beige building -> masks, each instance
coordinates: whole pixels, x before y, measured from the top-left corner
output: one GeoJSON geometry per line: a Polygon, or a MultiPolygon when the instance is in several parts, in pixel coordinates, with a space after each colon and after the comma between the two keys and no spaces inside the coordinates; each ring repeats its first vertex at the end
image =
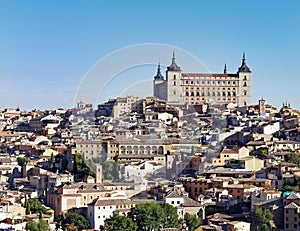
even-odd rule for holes
{"type": "Polygon", "coordinates": [[[247,171],[258,171],[264,168],[264,160],[257,158],[253,156],[247,156],[249,157],[244,157],[237,160],[233,159],[227,161],[227,165],[228,164],[233,168],[244,169],[247,171]]]}
{"type": "Polygon", "coordinates": [[[107,116],[115,118],[118,118],[123,115],[131,112],[144,113],[146,104],[144,99],[140,97],[134,96],[129,96],[125,97],[119,97],[115,99],[111,99],[103,104],[99,104],[96,113],[97,116],[107,116]]]}
{"type": "Polygon", "coordinates": [[[243,55],[242,64],[238,69],[237,73],[229,74],[225,64],[224,72],[215,74],[207,73],[183,73],[180,67],[175,63],[175,56],[173,52],[172,64],[167,68],[166,75],[166,81],[160,71],[160,64],[158,67],[157,73],[153,81],[153,94],[160,99],[175,103],[188,103],[192,105],[207,103],[223,104],[234,103],[240,106],[243,106],[251,104],[251,72],[249,68],[246,64],[245,54],[243,55]]]}
{"type": "Polygon", "coordinates": [[[55,190],[47,192],[47,205],[55,210],[55,216],[66,212],[69,210],[74,209],[87,208],[88,204],[94,200],[98,198],[104,198],[113,197],[114,193],[113,190],[109,190],[105,188],[102,184],[96,183],[92,184],[86,183],[75,183],[67,185],[66,184],[59,187],[55,190]]]}
{"type": "Polygon", "coordinates": [[[231,159],[239,160],[241,158],[249,156],[249,151],[247,148],[243,147],[238,149],[239,148],[228,149],[226,148],[222,150],[218,158],[213,158],[213,165],[220,166],[224,165],[226,162],[227,161],[231,159]]]}

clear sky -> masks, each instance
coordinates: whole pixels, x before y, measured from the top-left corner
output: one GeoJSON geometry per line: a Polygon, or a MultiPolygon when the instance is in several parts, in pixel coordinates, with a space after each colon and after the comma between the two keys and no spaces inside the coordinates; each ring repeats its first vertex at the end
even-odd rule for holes
{"type": "MultiPolygon", "coordinates": [[[[279,107],[285,99],[294,107],[300,109],[299,93],[300,45],[300,1],[240,1],[236,0],[228,1],[132,1],[34,1],[6,1],[2,0],[0,6],[0,108],[21,106],[21,109],[72,107],[76,89],[92,65],[109,53],[126,46],[144,43],[164,43],[181,48],[193,54],[206,65],[211,72],[222,72],[225,61],[229,72],[236,72],[241,62],[242,53],[246,51],[247,63],[253,73],[253,103],[263,96],[269,103],[279,107]]],[[[124,78],[139,76],[139,81],[152,80],[157,68],[147,68],[120,75],[124,78]]],[[[114,86],[111,98],[125,89],[118,90],[118,86],[114,86]]],[[[160,54],[156,54],[159,61],[160,54]]]]}

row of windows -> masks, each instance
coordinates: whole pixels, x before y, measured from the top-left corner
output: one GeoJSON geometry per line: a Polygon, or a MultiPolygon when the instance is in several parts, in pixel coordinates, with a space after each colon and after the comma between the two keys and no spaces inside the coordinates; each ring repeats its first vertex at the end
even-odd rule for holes
{"type": "MultiPolygon", "coordinates": [[[[204,101],[207,99],[203,98],[186,98],[186,102],[188,102],[190,100],[191,101],[195,101],[193,100],[197,101],[201,100],[204,101]]],[[[219,101],[224,100],[222,101],[226,101],[226,99],[226,98],[221,99],[223,98],[218,98],[215,100],[219,101]]],[[[234,103],[236,100],[236,98],[231,98],[230,101],[231,99],[234,103]]],[[[246,101],[245,104],[246,106],[246,101]]],[[[228,100],[230,99],[227,99],[228,100]]]]}
{"type": "Polygon", "coordinates": [[[229,85],[235,85],[238,83],[235,81],[212,81],[214,80],[208,81],[210,80],[204,81],[196,81],[190,80],[186,80],[183,82],[187,85],[224,85],[222,86],[229,85]]]}
{"type": "MultiPolygon", "coordinates": [[[[247,80],[247,76],[245,75],[243,79],[243,80],[247,80]]],[[[174,80],[176,79],[176,75],[173,76],[174,80]]],[[[223,82],[225,82],[224,80],[223,82]]],[[[199,81],[198,80],[198,82],[199,82],[199,81]]],[[[203,80],[203,82],[204,82],[204,81],[203,80]]],[[[218,80],[218,82],[219,82],[219,81],[218,80]]]]}
{"type": "MultiPolygon", "coordinates": [[[[89,145],[88,144],[84,146],[86,147],[90,147],[88,146],[93,147],[94,147],[94,145],[93,144],[89,145]]],[[[96,145],[95,146],[96,147],[100,147],[100,145],[98,144],[96,145]]],[[[81,149],[84,145],[80,145],[81,149]]]]}
{"type": "Polygon", "coordinates": [[[201,94],[198,92],[193,93],[195,92],[188,93],[190,92],[185,92],[185,96],[201,96],[199,95],[204,96],[222,96],[220,95],[225,96],[236,96],[236,92],[221,92],[223,93],[219,92],[215,93],[216,92],[201,92],[201,94]]]}
{"type": "MultiPolygon", "coordinates": [[[[206,90],[205,86],[204,88],[195,87],[195,90],[199,90],[204,91],[206,90]]],[[[184,89],[188,90],[191,89],[189,90],[194,90],[194,87],[187,87],[184,89]]],[[[228,87],[227,90],[229,91],[233,90],[233,92],[236,88],[235,87],[233,88],[228,87]]],[[[215,90],[214,86],[213,88],[211,88],[207,87],[207,90],[211,90],[214,91],[215,90]]],[[[215,89],[220,90],[222,88],[217,87],[219,88],[217,88],[215,89]]],[[[224,87],[222,89],[224,91],[227,89],[224,87]]]]}

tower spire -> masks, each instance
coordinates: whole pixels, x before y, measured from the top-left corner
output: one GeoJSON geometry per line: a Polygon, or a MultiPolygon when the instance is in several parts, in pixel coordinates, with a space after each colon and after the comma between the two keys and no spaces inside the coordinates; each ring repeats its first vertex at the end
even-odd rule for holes
{"type": "Polygon", "coordinates": [[[250,69],[246,64],[246,56],[244,51],[243,53],[242,64],[240,68],[239,67],[238,72],[251,72],[250,69]]]}
{"type": "Polygon", "coordinates": [[[159,61],[157,69],[157,73],[155,77],[153,78],[156,80],[164,80],[164,78],[162,74],[161,73],[160,63],[159,61]]]}
{"type": "Polygon", "coordinates": [[[227,66],[225,61],[224,72],[224,74],[227,74],[227,66]]]}
{"type": "Polygon", "coordinates": [[[180,67],[176,64],[175,57],[175,52],[173,51],[172,59],[172,63],[171,64],[167,69],[169,71],[181,71],[180,67]]]}
{"type": "Polygon", "coordinates": [[[243,54],[242,64],[246,64],[246,56],[244,51],[243,54]]]}

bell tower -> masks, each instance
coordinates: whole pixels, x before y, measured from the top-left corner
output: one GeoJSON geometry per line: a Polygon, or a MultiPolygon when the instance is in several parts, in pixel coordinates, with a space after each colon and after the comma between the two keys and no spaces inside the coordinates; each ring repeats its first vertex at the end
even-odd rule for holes
{"type": "Polygon", "coordinates": [[[181,80],[181,68],[176,64],[175,57],[175,53],[173,52],[172,62],[170,66],[168,67],[167,68],[166,74],[167,86],[168,86],[167,93],[167,101],[170,102],[181,102],[182,100],[182,91],[181,80]]]}
{"type": "Polygon", "coordinates": [[[251,104],[251,79],[252,77],[250,69],[246,64],[246,57],[244,52],[243,54],[242,63],[241,67],[238,68],[238,73],[237,71],[239,82],[239,87],[238,98],[237,103],[238,101],[238,106],[246,106],[251,104]]]}

